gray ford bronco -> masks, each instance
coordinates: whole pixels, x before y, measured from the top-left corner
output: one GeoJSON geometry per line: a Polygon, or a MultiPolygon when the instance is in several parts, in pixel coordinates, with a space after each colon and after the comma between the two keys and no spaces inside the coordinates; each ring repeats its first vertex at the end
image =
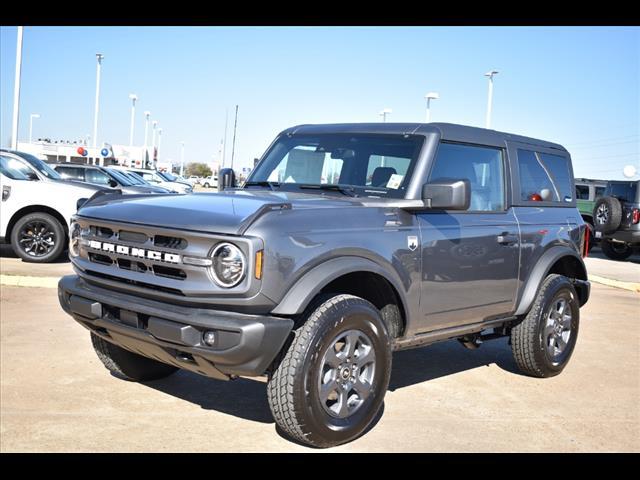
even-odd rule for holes
{"type": "Polygon", "coordinates": [[[456,338],[467,348],[477,348],[484,340],[508,336],[519,370],[534,377],[551,377],[563,371],[574,349],[579,327],[579,308],[587,302],[591,290],[582,258],[586,251],[585,225],[577,209],[570,154],[560,145],[521,136],[451,124],[374,124],[298,125],[279,134],[242,187],[234,188],[227,172],[220,174],[221,192],[184,195],[141,195],[97,194],[80,208],[71,225],[70,256],[76,274],[59,280],[59,299],[63,309],[90,332],[97,355],[112,373],[127,380],[148,381],[164,378],[180,368],[221,380],[247,376],[268,376],[267,397],[276,423],[291,439],[324,448],[349,441],[362,434],[380,411],[389,382],[393,352],[456,338]]]}

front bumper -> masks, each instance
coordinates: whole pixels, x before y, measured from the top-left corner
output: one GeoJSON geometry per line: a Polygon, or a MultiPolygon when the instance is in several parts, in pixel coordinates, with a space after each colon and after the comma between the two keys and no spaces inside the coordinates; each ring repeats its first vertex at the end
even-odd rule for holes
{"type": "Polygon", "coordinates": [[[58,286],[58,296],[62,308],[82,325],[106,340],[138,354],[214,378],[227,379],[232,375],[256,376],[263,375],[284,344],[292,329],[293,323],[292,319],[213,310],[175,305],[112,291],[90,284],[76,275],[61,277],[58,286]],[[203,334],[208,331],[214,331],[216,340],[213,346],[207,346],[203,341],[203,334]]]}

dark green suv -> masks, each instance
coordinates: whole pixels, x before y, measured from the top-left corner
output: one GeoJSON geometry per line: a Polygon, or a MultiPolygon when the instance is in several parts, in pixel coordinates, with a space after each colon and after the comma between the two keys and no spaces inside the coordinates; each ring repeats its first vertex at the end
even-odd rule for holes
{"type": "Polygon", "coordinates": [[[584,221],[589,226],[589,251],[597,241],[594,234],[595,232],[593,217],[593,213],[595,206],[597,200],[604,195],[607,185],[607,181],[594,179],[579,178],[575,180],[576,205],[584,221]]]}

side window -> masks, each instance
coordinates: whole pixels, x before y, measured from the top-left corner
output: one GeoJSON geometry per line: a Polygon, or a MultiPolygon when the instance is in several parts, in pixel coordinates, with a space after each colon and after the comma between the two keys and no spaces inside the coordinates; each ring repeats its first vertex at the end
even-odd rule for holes
{"type": "Polygon", "coordinates": [[[521,200],[530,201],[571,202],[573,198],[572,183],[567,158],[562,156],[536,152],[522,149],[518,149],[518,159],[521,200]]]}
{"type": "Polygon", "coordinates": [[[595,199],[602,197],[604,195],[606,188],[607,187],[595,187],[595,199]]]}
{"type": "Polygon", "coordinates": [[[73,167],[61,166],[63,167],[57,167],[56,170],[60,175],[63,179],[67,179],[84,181],[84,169],[73,167]]]}
{"type": "Polygon", "coordinates": [[[6,156],[0,155],[0,172],[7,177],[14,180],[28,180],[27,173],[24,169],[24,166],[18,161],[10,157],[6,156]]]}
{"type": "Polygon", "coordinates": [[[588,200],[589,198],[589,186],[587,185],[576,185],[576,198],[580,200],[588,200]]]}
{"type": "Polygon", "coordinates": [[[454,179],[469,179],[471,186],[471,198],[470,211],[499,211],[504,209],[504,167],[502,149],[447,143],[441,143],[430,176],[429,181],[447,178],[454,179]]]}
{"type": "Polygon", "coordinates": [[[108,176],[102,172],[96,169],[87,169],[85,172],[86,181],[89,183],[103,185],[108,185],[110,180],[108,176]]]}

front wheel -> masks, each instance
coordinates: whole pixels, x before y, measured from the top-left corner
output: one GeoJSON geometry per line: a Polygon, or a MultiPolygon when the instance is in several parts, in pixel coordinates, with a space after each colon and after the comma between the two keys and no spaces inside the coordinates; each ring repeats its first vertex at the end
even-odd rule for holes
{"type": "Polygon", "coordinates": [[[603,252],[609,259],[621,261],[625,260],[631,256],[633,251],[632,247],[624,243],[609,241],[611,240],[603,240],[601,243],[601,248],[603,252]]]}
{"type": "Polygon", "coordinates": [[[37,212],[26,215],[17,221],[12,230],[11,237],[11,242],[14,253],[26,262],[41,263],[51,262],[57,259],[64,251],[66,238],[64,229],[60,221],[48,213],[37,212]]]}
{"type": "Polygon", "coordinates": [[[300,442],[319,447],[330,447],[350,441],[361,435],[371,423],[380,409],[389,383],[392,356],[390,339],[380,313],[369,301],[350,295],[336,295],[325,301],[307,315],[304,325],[295,332],[295,338],[270,379],[268,387],[268,399],[271,410],[277,424],[287,435],[300,442]]]}
{"type": "Polygon", "coordinates": [[[513,327],[511,331],[511,342],[514,358],[520,370],[527,375],[538,377],[549,377],[557,375],[565,368],[571,356],[575,346],[579,327],[579,310],[578,297],[572,284],[567,277],[556,274],[551,274],[544,281],[535,299],[531,309],[522,322],[513,327]]]}

